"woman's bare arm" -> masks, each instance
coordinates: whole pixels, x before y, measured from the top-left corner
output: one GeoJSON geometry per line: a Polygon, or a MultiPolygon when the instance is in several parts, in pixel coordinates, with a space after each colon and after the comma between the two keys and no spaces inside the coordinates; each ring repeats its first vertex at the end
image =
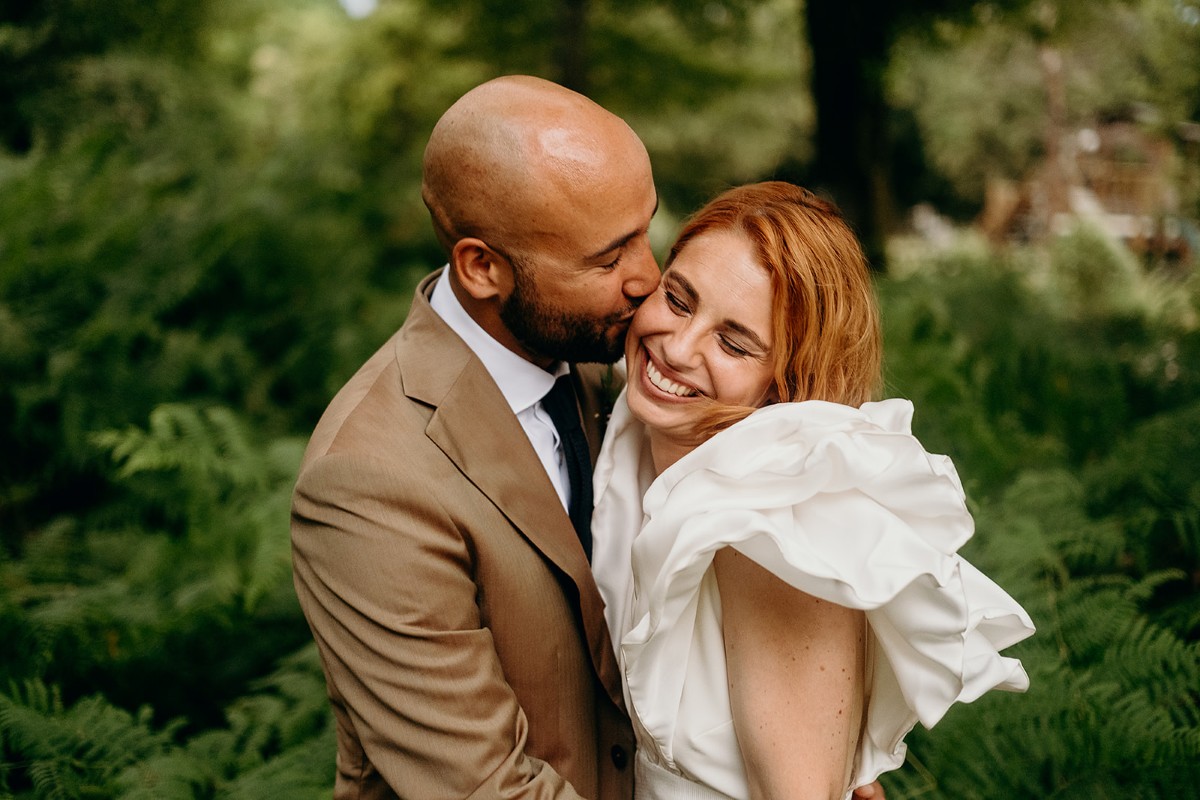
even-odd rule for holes
{"type": "Polygon", "coordinates": [[[720,593],[729,686],[735,730],[748,774],[751,797],[758,800],[769,798],[839,798],[848,778],[847,769],[861,729],[866,625],[863,613],[821,600],[797,590],[730,547],[717,552],[714,564],[720,593]]]}

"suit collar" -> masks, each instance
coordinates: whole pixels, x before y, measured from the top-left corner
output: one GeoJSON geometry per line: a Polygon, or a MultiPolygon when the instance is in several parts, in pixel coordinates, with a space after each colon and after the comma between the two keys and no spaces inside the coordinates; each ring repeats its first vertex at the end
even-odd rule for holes
{"type": "Polygon", "coordinates": [[[429,299],[431,306],[445,324],[457,334],[481,362],[500,390],[512,411],[518,414],[539,402],[553,388],[556,378],[569,372],[567,364],[559,362],[554,372],[548,372],[510,350],[485,331],[464,309],[449,283],[447,275],[444,271],[434,284],[429,299]]]}
{"type": "Polygon", "coordinates": [[[429,305],[428,296],[439,273],[435,273],[420,283],[402,333],[395,345],[405,391],[410,398],[435,408],[425,433],[496,506],[537,550],[569,579],[575,591],[593,664],[614,703],[624,709],[619,671],[604,616],[604,606],[583,549],[545,471],[493,379],[465,343],[452,332],[429,305]]]}

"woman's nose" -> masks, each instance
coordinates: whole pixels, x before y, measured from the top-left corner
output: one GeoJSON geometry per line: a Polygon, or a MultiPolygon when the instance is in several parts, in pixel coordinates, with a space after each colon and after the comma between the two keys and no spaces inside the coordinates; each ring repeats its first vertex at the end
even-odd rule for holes
{"type": "Polygon", "coordinates": [[[680,370],[696,367],[700,360],[699,333],[688,320],[680,322],[679,326],[664,337],[662,351],[664,359],[670,367],[680,370]]]}

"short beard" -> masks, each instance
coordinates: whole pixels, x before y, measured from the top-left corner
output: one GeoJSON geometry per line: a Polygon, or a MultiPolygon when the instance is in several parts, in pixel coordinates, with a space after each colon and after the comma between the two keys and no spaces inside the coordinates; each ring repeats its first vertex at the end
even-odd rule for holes
{"type": "Polygon", "coordinates": [[[631,308],[600,320],[547,307],[541,303],[529,277],[531,271],[525,263],[510,258],[513,268],[513,291],[500,308],[500,316],[508,330],[529,353],[545,358],[572,363],[614,363],[623,355],[624,331],[611,338],[608,331],[627,316],[631,308]]]}

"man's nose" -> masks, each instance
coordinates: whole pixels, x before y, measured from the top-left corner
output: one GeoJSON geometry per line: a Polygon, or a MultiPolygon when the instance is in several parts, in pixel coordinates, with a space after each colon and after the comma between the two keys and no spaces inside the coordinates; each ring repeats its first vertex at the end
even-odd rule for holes
{"type": "Polygon", "coordinates": [[[645,235],[637,240],[623,265],[626,271],[623,277],[622,289],[625,296],[638,303],[653,292],[657,287],[661,274],[649,243],[649,237],[645,235]]]}

